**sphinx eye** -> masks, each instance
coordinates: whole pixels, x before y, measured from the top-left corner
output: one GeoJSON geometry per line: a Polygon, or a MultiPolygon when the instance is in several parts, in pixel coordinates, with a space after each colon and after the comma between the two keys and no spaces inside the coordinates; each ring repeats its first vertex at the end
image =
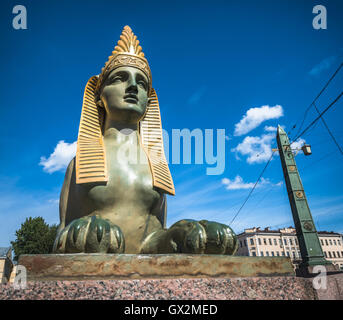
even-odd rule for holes
{"type": "Polygon", "coordinates": [[[120,75],[118,75],[114,77],[111,79],[111,82],[115,82],[122,81],[123,77],[120,75]]]}
{"type": "Polygon", "coordinates": [[[146,90],[147,89],[147,85],[145,81],[143,80],[139,81],[138,80],[138,84],[146,90]]]}
{"type": "Polygon", "coordinates": [[[123,72],[120,72],[113,74],[111,78],[110,76],[110,83],[116,83],[123,82],[127,80],[127,74],[123,72]]]}

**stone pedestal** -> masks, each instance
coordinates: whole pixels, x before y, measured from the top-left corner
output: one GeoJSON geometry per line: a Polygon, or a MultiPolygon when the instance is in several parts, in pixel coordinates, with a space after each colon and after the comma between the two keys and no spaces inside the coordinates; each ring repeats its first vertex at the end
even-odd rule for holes
{"type": "Polygon", "coordinates": [[[314,290],[311,278],[296,277],[290,259],[285,257],[234,257],[215,255],[189,255],[185,254],[167,255],[64,254],[61,255],[24,255],[20,257],[19,264],[26,267],[28,280],[26,288],[17,289],[10,283],[0,286],[0,299],[51,300],[70,300],[81,299],[104,300],[157,300],[161,299],[174,300],[286,300],[341,299],[342,276],[338,275],[333,279],[329,278],[327,290],[314,290]]]}
{"type": "Polygon", "coordinates": [[[34,255],[21,255],[18,264],[26,267],[27,271],[28,280],[80,280],[97,279],[101,280],[108,279],[163,279],[170,278],[174,279],[183,278],[221,278],[267,276],[291,276],[295,275],[290,259],[286,257],[250,257],[215,255],[194,255],[182,254],[164,255],[166,254],[154,255],[114,254],[56,254],[34,255]]]}

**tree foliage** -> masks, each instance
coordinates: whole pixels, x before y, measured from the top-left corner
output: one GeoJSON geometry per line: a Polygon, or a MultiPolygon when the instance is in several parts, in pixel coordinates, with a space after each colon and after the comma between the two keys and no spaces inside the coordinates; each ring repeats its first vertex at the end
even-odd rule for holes
{"type": "Polygon", "coordinates": [[[46,254],[52,252],[53,244],[56,237],[57,231],[57,225],[53,225],[49,226],[42,217],[38,217],[34,218],[30,217],[26,218],[25,222],[21,224],[21,228],[16,231],[16,240],[11,242],[15,255],[14,260],[18,260],[19,256],[22,254],[46,254]]]}

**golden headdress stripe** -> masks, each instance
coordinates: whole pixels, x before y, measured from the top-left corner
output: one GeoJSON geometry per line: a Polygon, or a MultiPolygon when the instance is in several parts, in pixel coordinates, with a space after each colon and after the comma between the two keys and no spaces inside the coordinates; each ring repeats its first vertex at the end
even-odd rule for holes
{"type": "Polygon", "coordinates": [[[159,188],[172,195],[176,194],[173,182],[165,156],[163,147],[162,126],[157,95],[154,89],[151,89],[150,102],[145,116],[140,123],[140,133],[143,145],[148,154],[149,162],[152,173],[153,181],[154,186],[159,188]],[[158,132],[156,133],[156,127],[158,132]]]}
{"type": "Polygon", "coordinates": [[[162,129],[159,104],[156,92],[151,86],[151,73],[150,68],[137,38],[133,33],[130,27],[125,26],[118,42],[99,76],[94,76],[88,80],[84,93],[82,111],[77,145],[76,164],[76,182],[79,184],[91,182],[104,182],[108,181],[105,152],[101,126],[103,121],[104,113],[103,109],[97,107],[95,100],[96,96],[98,100],[103,81],[111,71],[120,66],[128,66],[138,68],[146,74],[149,80],[149,90],[148,94],[150,99],[144,118],[140,122],[140,127],[139,127],[142,145],[147,154],[152,175],[153,181],[153,186],[159,188],[169,194],[174,195],[175,191],[173,182],[165,156],[163,146],[162,129]]]}
{"type": "Polygon", "coordinates": [[[94,101],[94,91],[98,80],[98,76],[93,76],[88,81],[85,89],[80,123],[79,130],[79,134],[77,143],[76,164],[76,183],[103,182],[108,181],[106,166],[106,161],[103,142],[103,138],[101,130],[101,118],[97,107],[94,101]]]}

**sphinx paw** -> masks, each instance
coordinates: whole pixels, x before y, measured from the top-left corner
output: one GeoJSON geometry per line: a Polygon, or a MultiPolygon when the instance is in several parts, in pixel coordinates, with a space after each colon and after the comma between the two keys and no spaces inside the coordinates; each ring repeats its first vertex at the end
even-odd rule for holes
{"type": "Polygon", "coordinates": [[[119,227],[113,224],[108,219],[103,219],[97,216],[89,216],[74,220],[57,235],[54,246],[54,252],[59,253],[82,253],[80,252],[89,253],[123,253],[125,249],[125,242],[123,234],[119,227]]]}
{"type": "Polygon", "coordinates": [[[198,221],[205,229],[207,238],[206,245],[205,254],[213,254],[234,255],[238,248],[238,242],[237,237],[233,230],[228,226],[224,224],[219,223],[205,220],[198,221]]]}
{"type": "Polygon", "coordinates": [[[197,221],[188,219],[184,219],[177,222],[170,227],[168,231],[171,235],[171,240],[174,244],[175,252],[183,253],[200,254],[205,252],[206,246],[206,232],[203,226],[197,221]]]}

